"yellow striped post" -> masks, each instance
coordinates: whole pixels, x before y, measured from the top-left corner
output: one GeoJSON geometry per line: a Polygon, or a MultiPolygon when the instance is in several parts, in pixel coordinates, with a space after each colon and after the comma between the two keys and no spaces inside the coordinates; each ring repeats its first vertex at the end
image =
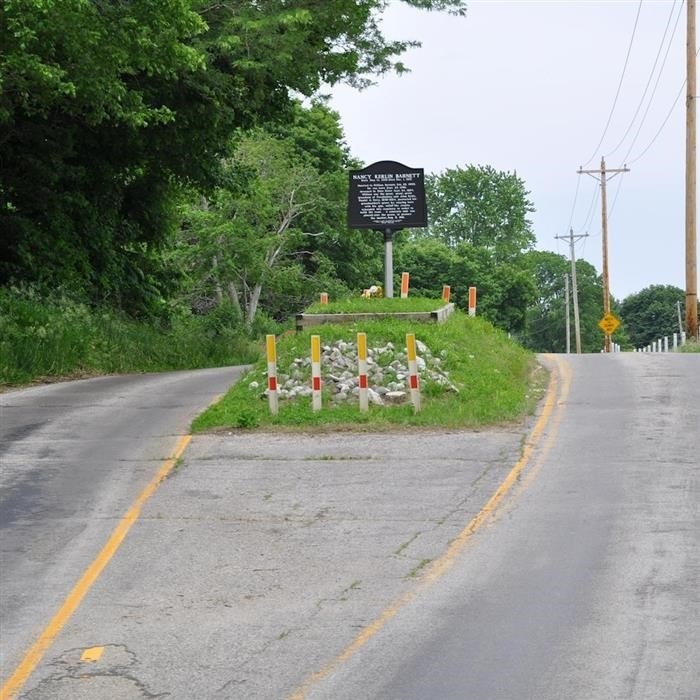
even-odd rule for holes
{"type": "Polygon", "coordinates": [[[416,413],[421,410],[421,399],[417,364],[416,341],[414,332],[406,334],[406,346],[409,372],[408,381],[411,395],[411,399],[416,413]]]}
{"type": "Polygon", "coordinates": [[[268,375],[268,398],[270,410],[273,415],[277,415],[279,407],[278,397],[277,374],[277,369],[276,340],[274,334],[267,334],[266,339],[267,367],[268,375]]]}
{"type": "Polygon", "coordinates": [[[367,364],[367,346],[366,333],[360,331],[357,335],[358,361],[358,376],[359,398],[359,404],[361,412],[367,412],[369,406],[368,387],[367,364]]]}
{"type": "Polygon", "coordinates": [[[321,410],[322,406],[321,377],[321,360],[320,339],[320,335],[311,335],[311,359],[312,381],[312,407],[313,411],[321,410]]]}
{"type": "Polygon", "coordinates": [[[409,291],[409,272],[403,272],[401,278],[400,298],[404,299],[408,297],[409,291]]]}
{"type": "Polygon", "coordinates": [[[450,301],[451,289],[450,285],[443,285],[442,294],[442,299],[445,303],[449,303],[450,301]]]}
{"type": "Polygon", "coordinates": [[[320,295],[320,303],[323,305],[327,305],[329,302],[328,293],[326,292],[321,292],[320,295]]]}

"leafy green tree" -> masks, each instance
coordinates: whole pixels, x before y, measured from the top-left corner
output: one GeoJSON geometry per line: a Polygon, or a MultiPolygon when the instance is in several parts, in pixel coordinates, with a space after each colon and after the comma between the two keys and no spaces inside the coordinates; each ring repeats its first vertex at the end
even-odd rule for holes
{"type": "Polygon", "coordinates": [[[514,173],[500,172],[489,166],[470,166],[463,168],[448,169],[444,172],[426,177],[426,193],[429,215],[429,226],[427,234],[442,241],[451,248],[463,243],[488,250],[496,262],[511,262],[534,245],[535,238],[528,216],[534,209],[523,181],[514,173]]]}
{"type": "MultiPolygon", "coordinates": [[[[570,262],[566,257],[549,251],[531,251],[525,256],[525,260],[534,278],[537,294],[535,301],[528,309],[524,331],[520,334],[520,338],[525,346],[540,352],[564,352],[566,348],[565,327],[565,275],[571,272],[570,262]]],[[[579,259],[576,263],[582,352],[599,352],[602,346],[604,336],[597,325],[602,315],[602,301],[603,295],[602,280],[592,265],[585,260],[579,259]]],[[[571,347],[575,348],[574,341],[573,302],[571,302],[571,347]]],[[[618,331],[614,341],[620,342],[621,337],[618,331]]]]}
{"type": "Polygon", "coordinates": [[[630,340],[634,347],[638,348],[645,347],[661,337],[670,336],[675,332],[679,332],[677,306],[680,301],[682,311],[685,303],[685,292],[680,288],[670,285],[652,285],[635,294],[630,295],[623,300],[619,308],[619,312],[629,334],[630,340]]]}
{"type": "MultiPolygon", "coordinates": [[[[0,191],[0,285],[12,280],[31,280],[50,287],[62,286],[135,312],[147,312],[161,299],[168,276],[163,269],[161,251],[174,225],[174,206],[182,186],[211,186],[234,129],[290,119],[292,93],[312,94],[322,85],[345,80],[359,84],[382,71],[404,69],[398,58],[413,42],[385,40],[378,27],[385,0],[333,0],[315,4],[304,0],[224,0],[214,3],[203,0],[172,0],[164,4],[147,0],[5,0],[0,5],[0,191]]],[[[405,0],[413,6],[464,13],[462,0],[405,0]]]]}
{"type": "Polygon", "coordinates": [[[409,241],[397,247],[397,261],[400,271],[407,271],[410,275],[410,286],[413,293],[438,298],[445,283],[450,285],[453,298],[458,307],[467,310],[469,287],[476,286],[478,297],[478,314],[485,317],[497,326],[511,332],[517,332],[524,327],[526,309],[536,294],[534,285],[528,272],[514,264],[494,262],[492,253],[485,248],[462,244],[453,250],[440,240],[425,239],[416,241],[409,241]]]}

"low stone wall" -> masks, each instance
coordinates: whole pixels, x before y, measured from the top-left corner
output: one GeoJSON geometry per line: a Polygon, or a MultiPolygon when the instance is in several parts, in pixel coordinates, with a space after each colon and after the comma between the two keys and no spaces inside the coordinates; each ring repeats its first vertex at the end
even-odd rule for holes
{"type": "Polygon", "coordinates": [[[435,311],[425,312],[371,313],[373,312],[322,314],[297,314],[296,319],[296,330],[301,331],[307,328],[326,323],[350,323],[371,320],[376,320],[380,318],[393,318],[401,320],[442,323],[449,317],[454,310],[454,303],[449,303],[435,311]]]}

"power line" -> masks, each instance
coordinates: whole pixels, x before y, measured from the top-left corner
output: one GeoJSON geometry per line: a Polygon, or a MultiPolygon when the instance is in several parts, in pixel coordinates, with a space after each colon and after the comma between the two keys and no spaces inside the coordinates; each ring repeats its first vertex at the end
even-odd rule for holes
{"type": "Polygon", "coordinates": [[[672,114],[680,98],[684,91],[686,84],[686,80],[684,80],[678,93],[669,111],[655,135],[647,146],[638,156],[633,159],[625,161],[631,164],[637,161],[646,154],[646,153],[653,145],[663,130],[672,114]]]}
{"type": "Polygon", "coordinates": [[[581,177],[577,178],[577,183],[573,203],[570,216],[569,223],[567,228],[571,228],[572,223],[575,211],[580,185],[581,177]]]}
{"type": "Polygon", "coordinates": [[[604,129],[600,139],[592,154],[586,162],[583,167],[587,166],[595,157],[608,131],[621,89],[628,64],[630,55],[636,32],[642,4],[643,0],[639,0],[635,21],[622,72],[618,85],[614,100],[604,129]]]}
{"type": "MultiPolygon", "coordinates": [[[[615,153],[624,142],[631,130],[641,109],[650,86],[662,51],[664,46],[675,8],[677,0],[673,0],[671,8],[660,44],[643,93],[630,122],[622,137],[616,146],[606,154],[609,156],[615,153]]],[[[670,49],[683,6],[683,1],[681,4],[673,31],[669,41],[669,49],[670,49]]],[[[663,70],[663,66],[665,63],[665,59],[668,55],[668,49],[659,73],[659,78],[663,70]]],[[[658,86],[658,79],[656,84],[658,86]]]]}
{"type": "MultiPolygon", "coordinates": [[[[675,35],[682,12],[684,2],[682,2],[679,8],[679,10],[669,43],[666,50],[652,93],[634,137],[623,160],[627,160],[635,145],[645,122],[657,91],[660,81],[672,44],[672,40],[675,35]]],[[[681,86],[681,93],[684,87],[681,86]]]]}

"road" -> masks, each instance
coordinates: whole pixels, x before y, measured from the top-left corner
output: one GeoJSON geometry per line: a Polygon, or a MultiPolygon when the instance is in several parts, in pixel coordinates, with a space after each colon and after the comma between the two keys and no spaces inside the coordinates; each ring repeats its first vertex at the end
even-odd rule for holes
{"type": "Polygon", "coordinates": [[[213,393],[198,384],[187,408],[149,384],[126,391],[117,377],[0,395],[2,466],[2,683],[24,664],[19,696],[30,700],[76,698],[444,698],[495,699],[700,698],[699,531],[700,355],[621,354],[549,357],[553,380],[539,414],[526,424],[481,432],[311,435],[236,434],[195,437],[170,475],[144,503],[133,526],[65,621],[28,660],[26,655],[134,500],[171,454],[196,404],[205,405],[213,393]],[[157,404],[167,409],[157,418],[149,413],[157,404]]]}

